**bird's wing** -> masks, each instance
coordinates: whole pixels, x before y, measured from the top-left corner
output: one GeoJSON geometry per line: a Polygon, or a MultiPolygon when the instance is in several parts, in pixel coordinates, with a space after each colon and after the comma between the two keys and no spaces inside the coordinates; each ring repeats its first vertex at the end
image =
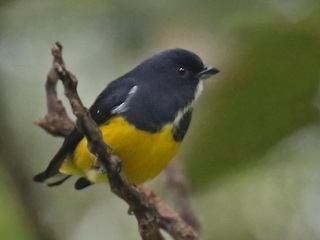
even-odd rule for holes
{"type": "MultiPolygon", "coordinates": [[[[118,114],[118,112],[113,110],[118,108],[122,104],[126,102],[126,99],[130,97],[130,90],[135,87],[132,81],[128,78],[119,78],[108,85],[97,98],[94,103],[89,110],[92,119],[99,125],[109,120],[111,116],[118,114]]],[[[49,178],[57,174],[61,165],[67,154],[73,152],[77,145],[83,137],[76,127],[66,138],[63,143],[61,147],[54,157],[53,157],[45,171],[38,174],[32,179],[37,182],[44,182],[49,178]]]]}
{"type": "Polygon", "coordinates": [[[109,84],[107,88],[99,95],[94,103],[89,110],[90,114],[92,118],[98,125],[102,124],[108,120],[111,116],[115,115],[124,111],[127,105],[133,94],[137,88],[134,84],[132,79],[130,82],[130,78],[121,78],[109,84]]]}

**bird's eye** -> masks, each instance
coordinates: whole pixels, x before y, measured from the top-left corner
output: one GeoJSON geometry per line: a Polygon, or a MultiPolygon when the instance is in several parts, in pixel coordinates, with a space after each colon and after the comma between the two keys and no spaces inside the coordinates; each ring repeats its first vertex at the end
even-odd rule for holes
{"type": "Polygon", "coordinates": [[[186,74],[187,70],[185,68],[181,67],[180,67],[178,71],[179,75],[181,75],[182,76],[186,74]]]}

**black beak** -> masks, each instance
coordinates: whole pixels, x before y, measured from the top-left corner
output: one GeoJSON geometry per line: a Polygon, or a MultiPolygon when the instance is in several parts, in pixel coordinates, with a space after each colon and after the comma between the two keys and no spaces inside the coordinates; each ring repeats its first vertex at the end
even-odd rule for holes
{"type": "Polygon", "coordinates": [[[219,70],[213,67],[208,67],[206,65],[202,71],[197,74],[199,75],[197,75],[199,79],[205,79],[215,74],[219,73],[219,70]]]}

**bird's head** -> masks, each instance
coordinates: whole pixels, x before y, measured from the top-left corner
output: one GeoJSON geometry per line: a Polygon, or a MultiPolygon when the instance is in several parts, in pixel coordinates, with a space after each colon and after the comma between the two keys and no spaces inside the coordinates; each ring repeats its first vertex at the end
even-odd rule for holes
{"type": "Polygon", "coordinates": [[[191,81],[195,82],[199,82],[199,80],[207,78],[219,72],[219,70],[213,67],[209,67],[205,66],[199,56],[194,53],[187,50],[176,48],[178,49],[173,49],[164,51],[156,55],[145,61],[138,66],[137,70],[143,71],[149,77],[153,79],[158,79],[158,77],[152,77],[155,75],[159,76],[162,80],[166,79],[170,81],[181,82],[191,81]]]}

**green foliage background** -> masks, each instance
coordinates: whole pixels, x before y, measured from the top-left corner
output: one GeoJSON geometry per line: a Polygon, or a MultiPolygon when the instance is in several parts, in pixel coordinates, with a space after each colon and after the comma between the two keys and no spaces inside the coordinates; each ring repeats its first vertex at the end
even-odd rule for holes
{"type": "MultiPolygon", "coordinates": [[[[69,68],[80,79],[79,92],[85,104],[89,106],[95,97],[108,82],[131,69],[144,59],[162,50],[177,47],[186,48],[199,54],[207,64],[215,66],[222,71],[213,78],[207,81],[205,91],[196,106],[193,122],[178,157],[185,161],[185,168],[192,186],[192,201],[203,226],[203,239],[320,239],[320,177],[318,173],[320,169],[319,85],[320,73],[320,2],[316,0],[256,0],[169,1],[63,1],[0,1],[0,144],[0,222],[0,239],[39,239],[24,204],[24,199],[17,190],[27,184],[31,185],[33,197],[41,200],[35,211],[45,223],[53,229],[54,239],[139,239],[134,218],[126,215],[126,206],[109,192],[104,185],[95,186],[80,192],[73,190],[72,181],[57,188],[51,188],[31,183],[32,175],[43,169],[63,140],[49,136],[33,124],[35,119],[44,115],[46,111],[45,98],[43,86],[46,74],[51,65],[50,50],[51,44],[58,39],[65,47],[65,58],[69,68]],[[14,181],[18,171],[24,171],[26,182],[14,181]]],[[[150,183],[163,198],[170,201],[160,176],[150,183]]]]}

